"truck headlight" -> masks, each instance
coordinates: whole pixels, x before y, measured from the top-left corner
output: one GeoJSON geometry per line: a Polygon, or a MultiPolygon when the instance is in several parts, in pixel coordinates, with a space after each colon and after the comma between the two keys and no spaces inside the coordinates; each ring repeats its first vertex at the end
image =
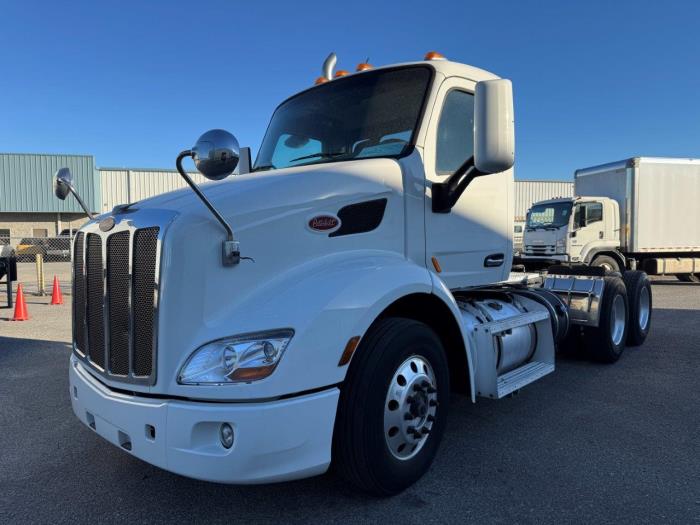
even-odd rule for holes
{"type": "Polygon", "coordinates": [[[279,330],[240,335],[221,339],[205,344],[193,352],[181,369],[178,375],[178,383],[191,385],[204,384],[220,384],[255,381],[267,377],[273,372],[293,335],[294,331],[290,329],[279,330]]]}
{"type": "Polygon", "coordinates": [[[566,254],[566,240],[564,239],[558,239],[556,242],[555,250],[556,254],[566,254]]]}

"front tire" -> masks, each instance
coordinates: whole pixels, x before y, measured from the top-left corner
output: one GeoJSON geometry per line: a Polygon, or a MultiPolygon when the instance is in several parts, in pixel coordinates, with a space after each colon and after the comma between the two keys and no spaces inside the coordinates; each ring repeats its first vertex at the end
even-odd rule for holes
{"type": "Polygon", "coordinates": [[[608,272],[620,272],[620,266],[617,260],[610,256],[602,255],[595,257],[591,263],[591,266],[602,267],[608,272]]]}
{"type": "Polygon", "coordinates": [[[413,320],[401,318],[386,318],[376,322],[365,336],[352,360],[341,392],[334,435],[333,460],[339,474],[353,485],[361,490],[377,496],[389,496],[399,493],[417,481],[429,468],[436,454],[445,428],[450,389],[447,357],[439,338],[427,325],[413,320]]]}
{"type": "Polygon", "coordinates": [[[623,280],[616,276],[605,276],[605,286],[600,306],[599,327],[584,327],[584,337],[587,354],[594,360],[605,363],[614,363],[619,359],[625,348],[628,327],[629,311],[629,304],[626,290],[623,280]]]}
{"type": "Polygon", "coordinates": [[[623,274],[623,278],[627,292],[629,307],[629,319],[627,341],[628,346],[637,346],[642,345],[648,335],[650,329],[652,312],[652,293],[650,281],[646,273],[641,271],[628,271],[623,274]]]}

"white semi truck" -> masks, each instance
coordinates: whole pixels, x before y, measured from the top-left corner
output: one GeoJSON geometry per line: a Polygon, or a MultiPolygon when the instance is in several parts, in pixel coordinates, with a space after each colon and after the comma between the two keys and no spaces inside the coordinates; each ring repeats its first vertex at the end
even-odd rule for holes
{"type": "Polygon", "coordinates": [[[575,197],[554,199],[535,203],[529,212],[524,236],[522,261],[531,269],[560,263],[582,264],[603,267],[610,271],[623,271],[627,269],[642,269],[648,274],[672,274],[684,281],[700,282],[700,160],[691,159],[636,157],[622,161],[578,170],[575,174],[575,197]]]}
{"type": "MultiPolygon", "coordinates": [[[[566,339],[583,337],[592,359],[616,362],[627,344],[640,345],[650,329],[651,291],[645,273],[632,271],[625,277],[565,269],[536,286],[507,282],[512,259],[514,128],[511,83],[483,70],[445,60],[433,52],[422,61],[333,75],[334,55],[328,58],[318,83],[282,102],[274,113],[253,166],[233,136],[221,130],[210,131],[177,158],[177,168],[192,187],[114,209],[89,221],[77,234],[74,245],[73,346],[69,369],[70,395],[75,416],[107,441],[143,460],[185,476],[224,483],[263,483],[323,474],[333,462],[339,473],[356,486],[375,495],[393,495],[415,482],[431,465],[446,426],[450,392],[501,400],[555,370],[555,348],[566,339]],[[181,165],[188,157],[214,183],[195,187],[181,165]],[[239,164],[241,174],[222,181],[239,164]]],[[[70,172],[61,169],[54,182],[59,199],[75,192],[70,172]]]]}

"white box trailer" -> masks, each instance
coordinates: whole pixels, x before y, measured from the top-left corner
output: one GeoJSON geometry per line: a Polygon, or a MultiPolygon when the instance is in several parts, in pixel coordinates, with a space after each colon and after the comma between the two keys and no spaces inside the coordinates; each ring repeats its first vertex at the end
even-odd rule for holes
{"type": "Polygon", "coordinates": [[[620,251],[631,253],[670,252],[700,252],[700,159],[636,157],[624,161],[577,170],[575,174],[575,194],[579,196],[597,196],[611,198],[618,203],[620,215],[620,251]]]}

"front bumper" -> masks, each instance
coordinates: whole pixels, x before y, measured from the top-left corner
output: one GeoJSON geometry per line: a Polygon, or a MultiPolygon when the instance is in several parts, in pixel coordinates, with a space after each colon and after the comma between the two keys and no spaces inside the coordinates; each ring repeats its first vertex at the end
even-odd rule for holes
{"type": "Polygon", "coordinates": [[[326,471],[330,462],[332,435],[339,393],[338,388],[282,400],[240,403],[167,400],[123,394],[110,390],[91,375],[75,357],[71,356],[69,379],[73,411],[80,420],[107,440],[142,460],[169,471],[189,477],[215,482],[247,484],[283,481],[316,475],[326,471]],[[219,428],[224,421],[233,426],[235,438],[233,446],[226,450],[219,442],[219,428]]]}

